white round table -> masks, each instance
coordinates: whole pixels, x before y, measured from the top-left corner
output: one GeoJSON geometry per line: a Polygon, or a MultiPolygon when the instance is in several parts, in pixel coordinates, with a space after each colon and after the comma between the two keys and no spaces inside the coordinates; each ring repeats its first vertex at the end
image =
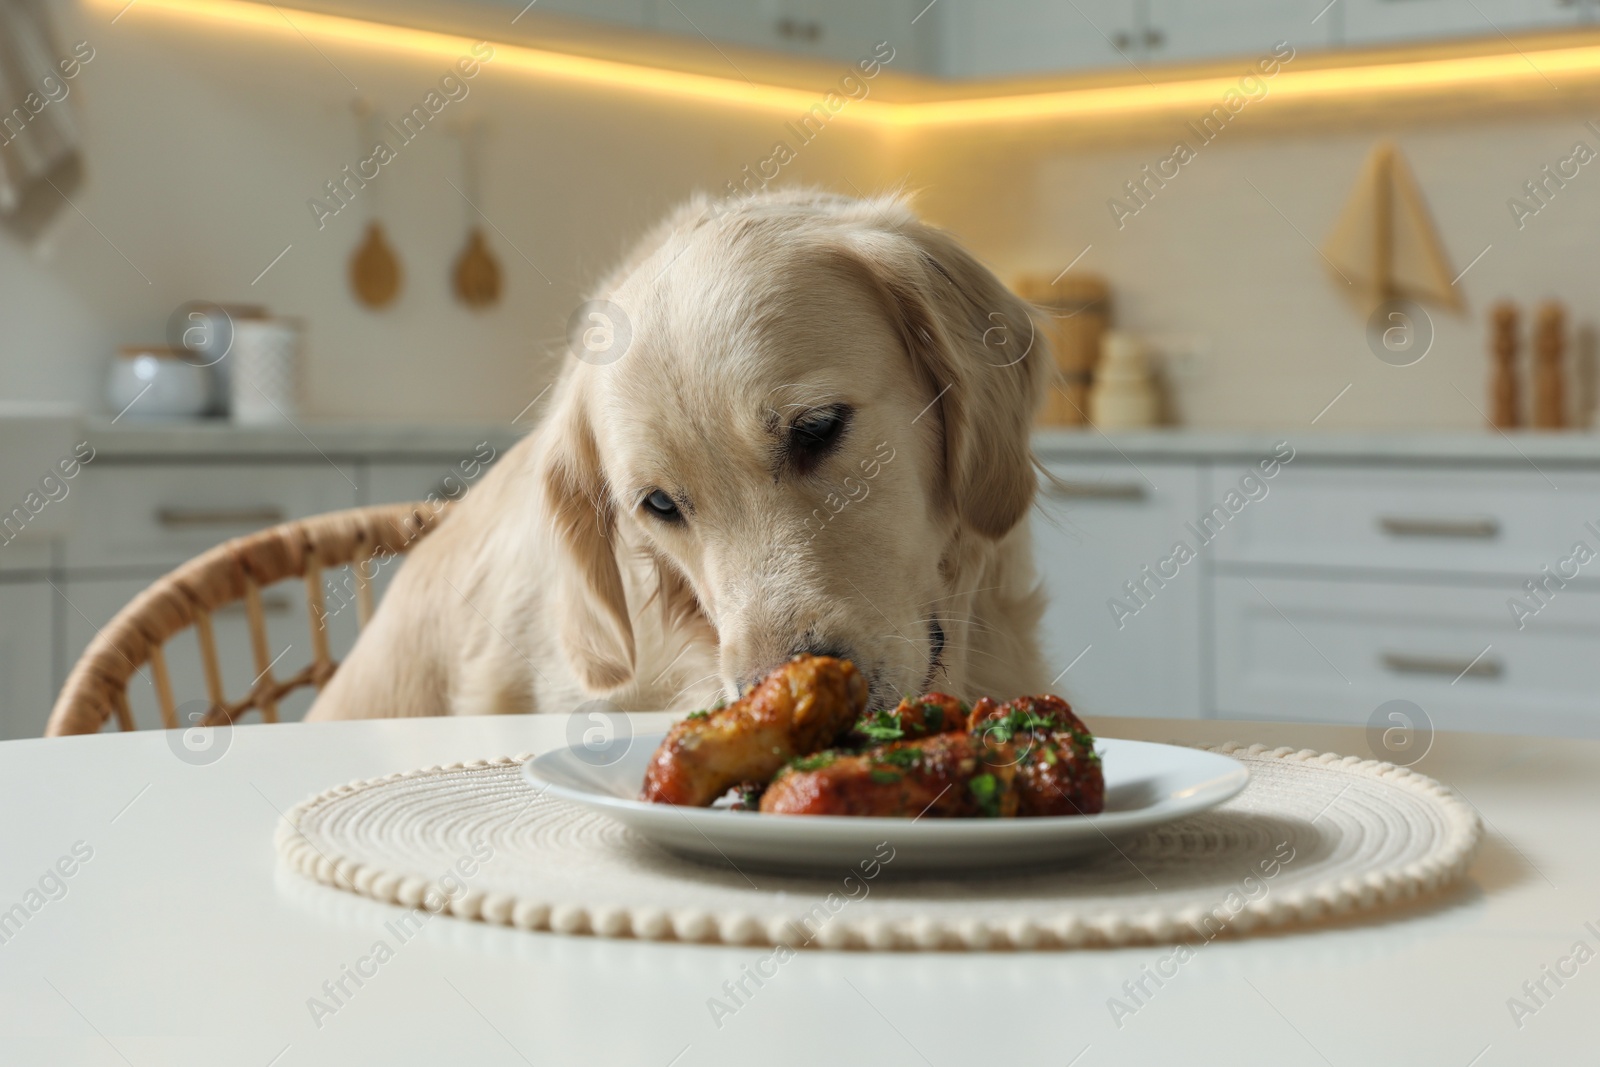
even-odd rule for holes
{"type": "MultiPolygon", "coordinates": [[[[1018,954],[798,953],[758,986],[744,975],[771,950],[609,940],[529,933],[438,916],[409,931],[394,926],[401,910],[301,880],[278,868],[272,836],[284,810],[339,782],[440,763],[565,745],[564,717],[506,717],[237,727],[222,758],[205,765],[179,757],[163,731],[0,744],[0,1064],[279,1067],[306,1065],[725,1064],[1073,1064],[1478,1065],[1575,1062],[1591,1056],[1600,997],[1600,742],[1441,734],[1417,769],[1448,782],[1481,811],[1488,832],[1467,886],[1443,902],[1397,917],[1316,931],[1205,943],[1167,979],[1150,978],[1172,948],[1018,954]]],[[[1361,729],[1294,724],[1119,719],[1098,724],[1107,734],[1152,740],[1260,742],[1371,756],[1361,729]]],[[[640,733],[661,726],[664,716],[636,716],[640,733]]]]}

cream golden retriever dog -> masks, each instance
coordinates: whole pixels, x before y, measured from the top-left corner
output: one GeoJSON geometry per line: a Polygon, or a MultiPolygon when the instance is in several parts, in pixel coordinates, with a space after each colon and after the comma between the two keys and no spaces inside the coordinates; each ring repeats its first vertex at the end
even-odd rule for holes
{"type": "Polygon", "coordinates": [[[737,694],[774,666],[802,650],[849,657],[868,679],[874,707],[933,688],[964,696],[1042,692],[1047,686],[1034,636],[1042,607],[1026,520],[1037,486],[1028,430],[1051,363],[1028,308],[946,234],[921,224],[901,199],[860,200],[794,192],[684,205],[640,244],[598,292],[611,305],[613,349],[568,356],[541,426],[508,453],[411,554],[364,635],[312,709],[310,719],[570,710],[599,695],[625,710],[698,708],[737,694]]]}

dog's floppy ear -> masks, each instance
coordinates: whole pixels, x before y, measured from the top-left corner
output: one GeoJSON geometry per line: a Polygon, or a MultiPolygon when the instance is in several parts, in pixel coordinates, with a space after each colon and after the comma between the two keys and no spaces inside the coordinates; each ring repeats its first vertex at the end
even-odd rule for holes
{"type": "Polygon", "coordinates": [[[1036,488],[1029,436],[1034,412],[1048,381],[1053,357],[1029,307],[945,233],[910,221],[896,232],[863,234],[850,240],[851,252],[863,263],[888,304],[910,355],[932,391],[943,429],[946,476],[958,515],[976,532],[995,539],[1004,535],[1026,516],[1036,488]]]}
{"type": "Polygon", "coordinates": [[[580,401],[578,385],[571,379],[543,431],[546,438],[539,469],[555,550],[566,557],[558,572],[557,607],[562,648],[582,684],[591,691],[612,690],[633,678],[635,657],[634,637],[616,552],[614,505],[602,471],[592,425],[580,401]]]}

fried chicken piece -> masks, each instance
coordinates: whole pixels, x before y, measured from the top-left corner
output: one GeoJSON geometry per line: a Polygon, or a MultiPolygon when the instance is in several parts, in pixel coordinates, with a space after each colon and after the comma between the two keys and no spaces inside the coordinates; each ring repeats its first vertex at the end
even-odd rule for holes
{"type": "Polygon", "coordinates": [[[1011,745],[1017,756],[1016,791],[1019,817],[1096,814],[1104,810],[1104,779],[1101,764],[1088,730],[1063,699],[1049,695],[1021,697],[1002,705],[974,708],[972,730],[991,742],[1011,745]]]}
{"type": "Polygon", "coordinates": [[[894,741],[919,739],[941,733],[967,731],[970,711],[959,699],[947,694],[931,692],[916,698],[903,698],[895,708],[869,713],[858,720],[845,741],[853,748],[863,748],[894,741]]]}
{"type": "Polygon", "coordinates": [[[738,782],[765,781],[795,757],[814,753],[836,742],[864,711],[868,693],[866,682],[850,661],[802,654],[772,672],[737,701],[721,709],[694,714],[672,726],[648,766],[640,799],[651,802],[706,807],[738,782]]]}
{"type": "Polygon", "coordinates": [[[881,739],[897,731],[907,738],[854,753],[830,751],[795,761],[775,778],[760,800],[763,813],[897,817],[1022,817],[1091,814],[1104,810],[1104,779],[1090,734],[1065,701],[1053,696],[1022,697],[1002,705],[984,697],[968,715],[945,721],[962,707],[954,698],[933,694],[863,719],[850,734],[850,740],[881,739]],[[945,732],[932,732],[923,705],[939,707],[938,724],[945,732]]]}
{"type": "Polygon", "coordinates": [[[1004,704],[997,704],[987,697],[980,699],[969,717],[969,729],[978,730],[983,724],[993,721],[1010,720],[1020,715],[1025,719],[1041,720],[1040,725],[1047,723],[1058,729],[1081,735],[1087,738],[1091,736],[1087,727],[1076,715],[1067,701],[1055,695],[1021,696],[1004,704]]]}
{"type": "Polygon", "coordinates": [[[1013,786],[1018,761],[1010,743],[992,743],[969,733],[941,733],[919,740],[895,742],[858,754],[828,752],[798,760],[775,778],[762,797],[760,812],[771,814],[894,817],[915,818],[1009,817],[1018,813],[1018,798],[1013,786]]]}
{"type": "Polygon", "coordinates": [[[1104,810],[1105,784],[1100,761],[1091,744],[1085,745],[1065,732],[1036,734],[1029,740],[1019,738],[1013,742],[1019,753],[1015,786],[1018,797],[1018,817],[1098,814],[1104,810]]]}

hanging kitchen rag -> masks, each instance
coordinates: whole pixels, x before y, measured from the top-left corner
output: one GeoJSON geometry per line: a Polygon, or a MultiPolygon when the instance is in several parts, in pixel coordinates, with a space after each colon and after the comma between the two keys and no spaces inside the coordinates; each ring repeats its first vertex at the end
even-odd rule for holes
{"type": "Polygon", "coordinates": [[[60,212],[69,207],[67,200],[83,181],[79,129],[66,99],[70,91],[69,80],[77,74],[80,60],[55,48],[42,0],[0,0],[0,224],[31,244],[60,212]]]}

